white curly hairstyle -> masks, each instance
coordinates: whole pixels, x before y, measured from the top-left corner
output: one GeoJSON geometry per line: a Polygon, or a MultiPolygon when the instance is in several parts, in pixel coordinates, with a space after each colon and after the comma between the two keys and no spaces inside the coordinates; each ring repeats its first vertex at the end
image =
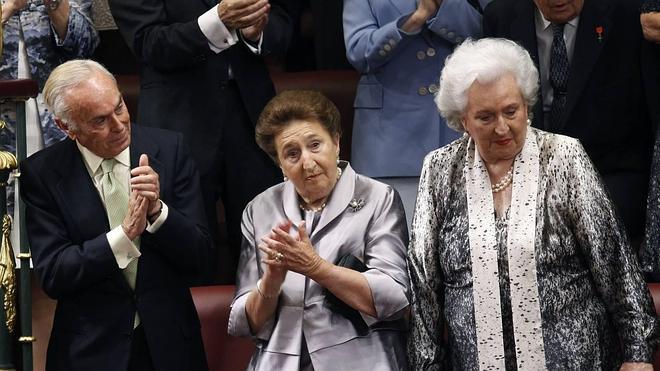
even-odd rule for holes
{"type": "Polygon", "coordinates": [[[435,98],[435,102],[440,113],[445,119],[449,127],[460,132],[465,131],[461,122],[466,109],[468,90],[475,81],[484,84],[491,83],[508,74],[513,75],[520,89],[521,94],[530,111],[536,102],[539,85],[539,74],[528,52],[522,47],[510,40],[495,38],[486,38],[478,40],[468,39],[456,48],[452,55],[447,57],[440,79],[440,88],[435,98]]]}

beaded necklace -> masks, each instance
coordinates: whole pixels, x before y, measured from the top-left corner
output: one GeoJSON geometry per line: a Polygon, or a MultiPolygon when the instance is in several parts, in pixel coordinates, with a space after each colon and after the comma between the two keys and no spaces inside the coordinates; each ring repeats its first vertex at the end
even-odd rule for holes
{"type": "Polygon", "coordinates": [[[497,193],[505,189],[510,185],[511,185],[513,177],[513,166],[511,166],[511,167],[507,172],[504,177],[503,177],[495,184],[491,186],[491,189],[493,193],[497,193]]]}

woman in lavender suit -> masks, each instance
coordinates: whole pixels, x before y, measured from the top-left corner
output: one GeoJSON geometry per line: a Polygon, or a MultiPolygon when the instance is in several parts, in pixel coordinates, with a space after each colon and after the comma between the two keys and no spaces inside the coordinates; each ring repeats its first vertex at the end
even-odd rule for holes
{"type": "Polygon", "coordinates": [[[288,91],[276,96],[265,108],[256,127],[257,142],[281,167],[286,181],[266,190],[247,205],[243,215],[243,242],[237,277],[237,289],[229,320],[229,334],[253,337],[257,347],[248,370],[406,370],[404,315],[409,307],[408,293],[409,285],[405,260],[408,237],[403,206],[397,193],[390,187],[354,172],[349,163],[338,160],[340,132],[339,115],[336,107],[320,93],[308,91],[288,91]]]}

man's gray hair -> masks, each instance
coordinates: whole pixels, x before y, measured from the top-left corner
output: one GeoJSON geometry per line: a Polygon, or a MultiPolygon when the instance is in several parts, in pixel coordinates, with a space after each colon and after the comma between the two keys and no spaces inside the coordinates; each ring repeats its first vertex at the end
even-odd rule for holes
{"type": "Polygon", "coordinates": [[[54,69],[51,73],[45,84],[43,91],[44,100],[50,108],[53,115],[58,118],[67,123],[71,129],[76,129],[76,123],[71,121],[70,112],[70,102],[65,99],[68,91],[73,88],[88,80],[95,74],[99,72],[108,76],[116,83],[114,76],[103,66],[97,62],[90,60],[80,59],[65,62],[54,69]]]}
{"type": "Polygon", "coordinates": [[[513,74],[522,96],[530,112],[536,102],[539,85],[539,77],[538,72],[528,52],[522,47],[510,40],[494,38],[485,38],[478,40],[468,39],[459,46],[455,50],[446,60],[440,79],[440,87],[435,99],[437,107],[441,114],[446,120],[449,127],[463,133],[464,128],[461,122],[467,106],[468,90],[476,80],[481,84],[491,83],[508,74],[513,74]]]}

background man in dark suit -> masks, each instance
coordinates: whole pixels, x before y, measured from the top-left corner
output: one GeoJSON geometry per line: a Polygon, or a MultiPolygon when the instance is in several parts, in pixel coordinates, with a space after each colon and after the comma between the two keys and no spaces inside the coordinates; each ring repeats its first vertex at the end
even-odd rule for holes
{"type": "MultiPolygon", "coordinates": [[[[217,244],[216,201],[221,194],[225,211],[230,251],[222,250],[218,253],[220,265],[219,282],[234,283],[241,237],[240,224],[243,208],[254,196],[275,183],[281,181],[282,175],[266,154],[259,149],[254,140],[254,125],[259,114],[267,102],[274,94],[274,89],[263,59],[266,55],[285,52],[291,37],[292,24],[284,5],[291,6],[294,0],[223,0],[218,5],[218,0],[110,0],[111,10],[120,31],[140,63],[141,87],[139,104],[138,121],[143,125],[166,128],[182,132],[200,169],[203,195],[209,226],[217,244]]],[[[219,262],[211,259],[211,273],[219,262]]]]}
{"type": "Polygon", "coordinates": [[[652,129],[643,81],[642,71],[645,64],[659,62],[647,60],[648,54],[641,53],[643,42],[637,2],[626,0],[494,0],[484,10],[483,29],[485,37],[504,37],[521,43],[530,53],[540,71],[541,79],[541,97],[534,109],[533,125],[546,130],[571,136],[580,140],[601,174],[634,242],[639,242],[643,231],[652,135],[652,129]]]}
{"type": "Polygon", "coordinates": [[[207,369],[197,316],[188,285],[189,278],[197,274],[212,245],[205,222],[197,172],[182,143],[181,134],[133,125],[113,76],[97,62],[76,59],[57,67],[46,82],[44,95],[58,125],[71,138],[34,154],[21,164],[21,192],[26,204],[26,222],[35,270],[45,292],[58,301],[48,352],[47,365],[48,370],[201,370],[207,369]]]}

